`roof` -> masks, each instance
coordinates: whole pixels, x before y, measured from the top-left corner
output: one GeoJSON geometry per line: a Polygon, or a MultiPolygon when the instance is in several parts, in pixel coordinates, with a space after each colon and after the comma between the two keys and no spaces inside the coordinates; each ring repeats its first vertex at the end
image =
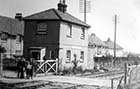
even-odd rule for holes
{"type": "MultiPolygon", "coordinates": [[[[111,49],[114,49],[114,42],[109,39],[106,41],[103,42],[111,49]]],[[[116,44],[116,49],[123,49],[120,45],[116,44]]]]}
{"type": "Polygon", "coordinates": [[[106,47],[108,46],[102,41],[94,34],[90,34],[92,35],[89,35],[88,39],[88,43],[89,45],[93,45],[106,47]]]}
{"type": "Polygon", "coordinates": [[[75,24],[84,26],[89,28],[91,26],[89,25],[75,17],[65,12],[60,11],[56,9],[52,9],[54,8],[47,10],[37,13],[24,17],[24,20],[57,20],[69,22],[75,24]]]}
{"type": "Polygon", "coordinates": [[[24,35],[24,25],[23,21],[21,22],[15,19],[3,16],[0,16],[0,33],[4,32],[9,34],[12,35],[18,35],[16,34],[24,35]]]}

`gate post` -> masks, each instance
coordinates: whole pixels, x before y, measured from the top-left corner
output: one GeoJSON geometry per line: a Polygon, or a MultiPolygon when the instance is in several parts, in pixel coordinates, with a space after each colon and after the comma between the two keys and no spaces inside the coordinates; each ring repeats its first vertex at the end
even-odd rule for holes
{"type": "Polygon", "coordinates": [[[125,63],[124,66],[124,83],[126,86],[127,82],[127,63],[125,63]]]}

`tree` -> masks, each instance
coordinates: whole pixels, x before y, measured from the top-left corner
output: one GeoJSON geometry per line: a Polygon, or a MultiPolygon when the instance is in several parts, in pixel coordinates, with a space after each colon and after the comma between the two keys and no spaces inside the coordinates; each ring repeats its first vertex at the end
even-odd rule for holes
{"type": "Polygon", "coordinates": [[[5,48],[0,45],[0,77],[4,76],[3,75],[3,62],[2,53],[6,52],[5,48]]]}

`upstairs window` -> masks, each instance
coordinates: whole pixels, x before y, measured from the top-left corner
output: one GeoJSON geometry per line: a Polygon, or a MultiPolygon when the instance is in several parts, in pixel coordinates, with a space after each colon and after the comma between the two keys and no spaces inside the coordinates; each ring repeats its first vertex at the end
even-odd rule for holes
{"type": "Polygon", "coordinates": [[[47,28],[47,24],[45,23],[38,23],[37,26],[37,34],[46,34],[47,28]]]}
{"type": "Polygon", "coordinates": [[[82,28],[81,37],[81,39],[85,39],[85,28],[82,28]]]}
{"type": "Polygon", "coordinates": [[[67,32],[68,30],[67,35],[67,37],[70,37],[71,39],[72,35],[72,25],[70,24],[68,24],[67,32]]]}
{"type": "Polygon", "coordinates": [[[7,42],[8,36],[8,34],[4,33],[2,33],[1,36],[1,41],[3,42],[7,42]]]}
{"type": "Polygon", "coordinates": [[[20,43],[22,39],[23,38],[19,35],[17,35],[16,38],[16,43],[20,43]]]}
{"type": "Polygon", "coordinates": [[[84,60],[84,51],[81,51],[80,56],[80,61],[83,62],[84,60]]]}
{"type": "Polygon", "coordinates": [[[71,58],[71,52],[72,51],[68,50],[66,52],[66,62],[70,62],[71,58]]]}

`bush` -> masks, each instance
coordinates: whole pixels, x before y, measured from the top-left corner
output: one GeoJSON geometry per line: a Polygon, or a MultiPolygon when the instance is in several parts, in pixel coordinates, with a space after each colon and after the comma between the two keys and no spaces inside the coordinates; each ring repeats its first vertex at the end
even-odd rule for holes
{"type": "Polygon", "coordinates": [[[11,58],[10,58],[7,58],[3,59],[3,68],[5,69],[12,70],[16,70],[17,62],[19,60],[11,58]]]}
{"type": "Polygon", "coordinates": [[[72,68],[67,68],[69,69],[64,68],[63,72],[62,70],[62,75],[72,74],[72,68]]]}
{"type": "Polygon", "coordinates": [[[82,66],[78,66],[77,68],[76,66],[75,72],[78,73],[84,73],[82,66]]]}

